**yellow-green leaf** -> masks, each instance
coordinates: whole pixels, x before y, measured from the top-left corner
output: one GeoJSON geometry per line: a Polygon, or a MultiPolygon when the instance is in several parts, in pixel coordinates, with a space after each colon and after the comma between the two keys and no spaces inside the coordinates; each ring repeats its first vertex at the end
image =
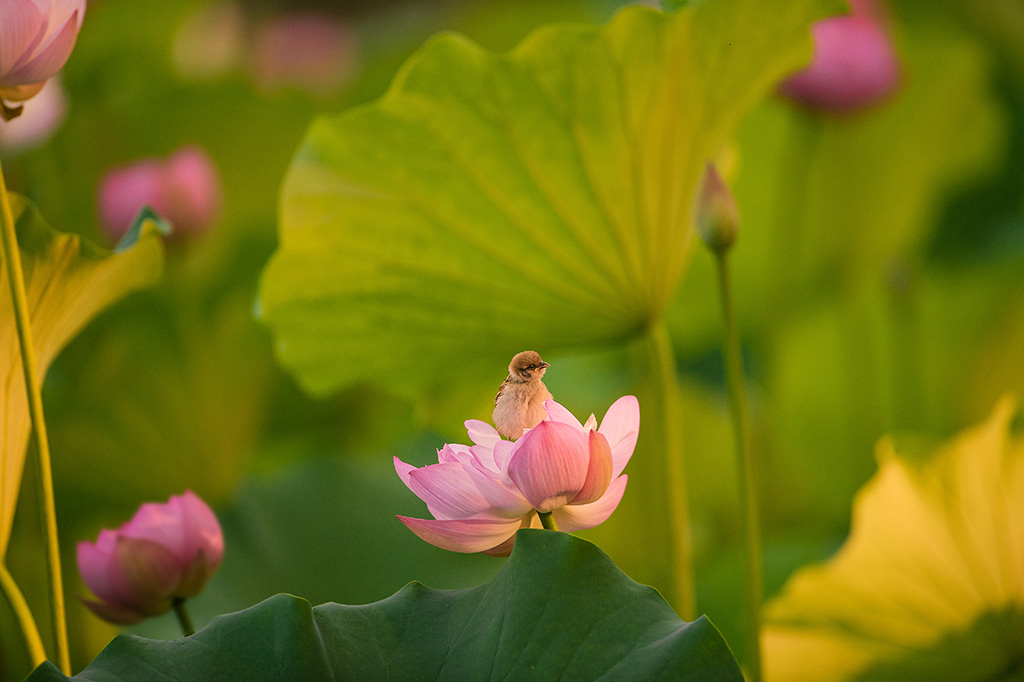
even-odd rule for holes
{"type": "Polygon", "coordinates": [[[841,5],[827,0],[800,0],[779,5],[758,0],[717,0],[668,15],[641,6],[623,9],[604,27],[557,25],[540,29],[508,54],[492,54],[461,36],[445,35],[430,42],[406,64],[385,96],[375,103],[314,122],[283,185],[279,249],[265,272],[261,294],[265,318],[275,333],[279,357],[309,391],[323,395],[363,379],[421,398],[501,380],[508,358],[525,347],[550,352],[622,341],[660,318],[687,266],[692,248],[691,200],[705,161],[717,153],[742,113],[810,55],[809,23],[841,5]]]}
{"type": "Polygon", "coordinates": [[[897,456],[892,439],[885,439],[878,445],[879,472],[860,492],[855,503],[851,535],[839,553],[826,565],[803,569],[790,580],[780,598],[768,607],[764,641],[768,679],[789,682],[828,680],[946,680],[986,682],[1019,679],[1024,645],[1024,440],[1010,437],[1009,425],[1016,408],[1010,399],[1002,400],[988,421],[959,435],[928,459],[897,456]]]}
{"type": "MultiPolygon", "coordinates": [[[[46,225],[37,210],[23,197],[10,194],[23,268],[39,375],[43,376],[56,355],[94,316],[130,291],[151,283],[159,277],[163,261],[163,250],[157,225],[151,220],[142,220],[112,253],[83,241],[79,236],[56,232],[46,225]]],[[[2,364],[4,425],[3,439],[0,443],[0,560],[6,551],[18,495],[30,430],[30,419],[10,291],[7,276],[0,277],[0,347],[5,359],[2,364]]]]}

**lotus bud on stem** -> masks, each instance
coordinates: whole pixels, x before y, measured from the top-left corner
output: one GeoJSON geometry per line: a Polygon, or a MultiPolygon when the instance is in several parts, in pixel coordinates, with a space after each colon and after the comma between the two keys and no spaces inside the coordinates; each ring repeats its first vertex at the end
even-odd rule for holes
{"type": "Polygon", "coordinates": [[[185,636],[193,634],[194,628],[184,604],[186,599],[200,594],[221,563],[224,551],[223,534],[217,518],[207,504],[187,489],[181,496],[173,496],[165,503],[144,503],[130,520],[116,530],[102,529],[95,542],[83,541],[77,544],[77,563],[84,582],[95,593],[96,599],[82,599],[83,603],[100,618],[116,624],[131,624],[173,609],[185,636]]]}
{"type": "Polygon", "coordinates": [[[705,168],[705,174],[696,205],[696,220],[698,231],[702,239],[716,255],[724,254],[731,248],[737,238],[739,222],[739,213],[733,194],[714,165],[709,162],[705,168]]]}
{"type": "Polygon", "coordinates": [[[747,606],[747,679],[751,682],[761,682],[760,617],[762,594],[762,557],[754,460],[750,451],[749,420],[739,335],[734,314],[727,257],[738,235],[739,213],[735,199],[730,189],[712,164],[708,164],[697,204],[696,222],[701,236],[714,254],[717,266],[724,327],[723,351],[729,397],[740,491],[741,521],[745,544],[747,606]]]}
{"type": "Polygon", "coordinates": [[[184,637],[189,637],[196,632],[189,613],[185,606],[185,599],[181,597],[175,597],[173,600],[173,608],[184,637]]]}

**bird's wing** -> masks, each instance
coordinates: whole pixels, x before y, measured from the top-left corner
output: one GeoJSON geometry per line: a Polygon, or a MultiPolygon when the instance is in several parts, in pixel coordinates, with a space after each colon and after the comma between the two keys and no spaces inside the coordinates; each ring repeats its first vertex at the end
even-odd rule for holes
{"type": "Polygon", "coordinates": [[[504,381],[499,388],[499,390],[496,395],[494,401],[495,405],[496,405],[502,394],[506,386],[510,383],[512,378],[510,374],[504,381]]]}

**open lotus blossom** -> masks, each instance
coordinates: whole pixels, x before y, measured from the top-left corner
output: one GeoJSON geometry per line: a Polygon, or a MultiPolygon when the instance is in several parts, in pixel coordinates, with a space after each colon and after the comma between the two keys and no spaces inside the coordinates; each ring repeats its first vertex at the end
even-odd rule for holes
{"type": "Polygon", "coordinates": [[[128,624],[169,611],[175,599],[185,599],[199,594],[219,567],[223,556],[223,537],[219,523],[210,508],[190,490],[181,495],[171,497],[167,503],[147,503],[142,505],[132,519],[116,530],[103,529],[95,543],[84,541],[77,544],[77,563],[83,579],[99,600],[82,600],[97,616],[114,623],[128,624]]]}
{"type": "MultiPolygon", "coordinates": [[[[32,97],[41,90],[45,82],[61,69],[72,51],[85,13],[85,0],[4,0],[0,5],[0,99],[9,102],[22,102],[32,97]]],[[[3,118],[8,120],[20,114],[21,107],[10,108],[3,103],[3,118]]]]}
{"type": "Polygon", "coordinates": [[[425,541],[451,551],[507,556],[511,551],[517,529],[542,526],[537,512],[551,513],[560,530],[571,531],[594,527],[607,519],[620,503],[628,477],[622,473],[634,450],[639,428],[639,404],[634,396],[623,396],[609,408],[599,428],[592,414],[584,425],[555,400],[545,402],[548,418],[513,442],[504,440],[491,425],[473,419],[465,422],[472,445],[446,444],[438,453],[438,463],[418,469],[395,458],[396,471],[404,483],[425,502],[434,519],[398,518],[425,541]]]}
{"type": "Polygon", "coordinates": [[[812,26],[814,49],[811,65],[782,83],[781,91],[794,100],[812,109],[840,112],[855,111],[883,100],[895,90],[900,80],[900,65],[892,40],[884,23],[881,6],[873,0],[851,0],[852,14],[823,19],[812,26]]]}
{"type": "Polygon", "coordinates": [[[185,238],[203,233],[215,219],[220,209],[222,194],[220,178],[214,162],[207,152],[198,146],[185,146],[165,160],[149,158],[108,172],[100,184],[98,200],[101,224],[111,243],[116,243],[131,226],[140,210],[147,206],[172,224],[172,237],[185,238]]]}

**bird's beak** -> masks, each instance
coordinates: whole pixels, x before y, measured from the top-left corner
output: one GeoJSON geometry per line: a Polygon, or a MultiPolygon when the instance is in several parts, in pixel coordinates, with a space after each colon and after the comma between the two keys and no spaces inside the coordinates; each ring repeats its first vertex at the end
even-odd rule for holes
{"type": "Polygon", "coordinates": [[[549,363],[542,361],[538,366],[539,369],[543,369],[549,367],[550,365],[549,363]]]}

